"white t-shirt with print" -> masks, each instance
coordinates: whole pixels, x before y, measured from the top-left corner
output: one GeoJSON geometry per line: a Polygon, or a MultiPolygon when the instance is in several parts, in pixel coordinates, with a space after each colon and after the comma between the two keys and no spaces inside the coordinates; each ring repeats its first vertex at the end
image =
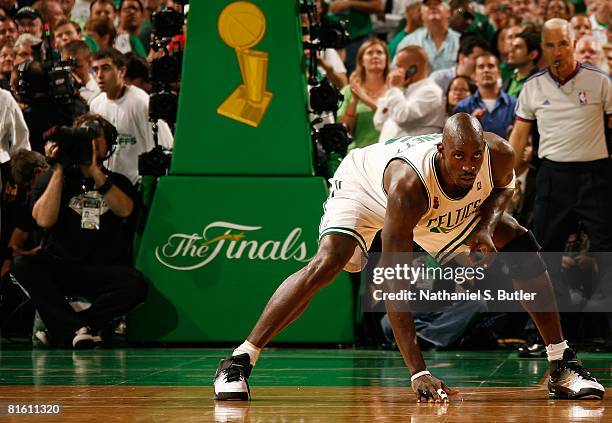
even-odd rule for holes
{"type": "MultiPolygon", "coordinates": [[[[101,115],[115,126],[118,132],[117,145],[115,151],[108,160],[106,165],[109,170],[122,174],[129,178],[132,183],[136,183],[139,179],[138,170],[138,156],[153,149],[155,145],[153,140],[152,125],[149,121],[148,115],[149,111],[149,97],[146,92],[136,86],[127,86],[124,95],[116,100],[108,100],[106,93],[102,93],[93,100],[90,106],[90,110],[101,115]]],[[[158,120],[158,143],[165,148],[171,148],[173,144],[173,136],[166,122],[158,120]]]]}

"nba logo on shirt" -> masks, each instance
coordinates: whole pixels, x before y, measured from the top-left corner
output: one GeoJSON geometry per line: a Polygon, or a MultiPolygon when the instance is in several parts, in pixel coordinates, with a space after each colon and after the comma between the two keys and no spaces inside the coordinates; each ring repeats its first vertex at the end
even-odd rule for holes
{"type": "Polygon", "coordinates": [[[482,188],[482,184],[479,180],[477,183],[477,190],[481,190],[482,188]]]}
{"type": "Polygon", "coordinates": [[[440,208],[439,207],[439,200],[437,196],[434,196],[433,204],[433,208],[436,209],[440,208]]]}
{"type": "Polygon", "coordinates": [[[589,104],[588,103],[587,95],[585,91],[580,91],[578,95],[580,104],[583,105],[589,104]]]}

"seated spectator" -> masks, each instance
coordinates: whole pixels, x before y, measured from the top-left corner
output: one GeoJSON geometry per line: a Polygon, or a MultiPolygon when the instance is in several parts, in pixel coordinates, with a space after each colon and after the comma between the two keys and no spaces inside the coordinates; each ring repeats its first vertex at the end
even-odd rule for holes
{"type": "Polygon", "coordinates": [[[538,13],[538,8],[535,0],[511,0],[511,6],[512,14],[518,21],[518,23],[533,22],[541,22],[541,19],[538,13]]]}
{"type": "Polygon", "coordinates": [[[12,70],[14,66],[15,58],[15,52],[12,43],[8,42],[4,44],[0,44],[0,88],[10,91],[10,79],[12,70]]]}
{"type": "Polygon", "coordinates": [[[389,57],[394,57],[397,51],[397,48],[399,44],[405,37],[421,27],[423,23],[421,15],[421,7],[422,3],[421,0],[405,0],[405,25],[391,40],[388,44],[389,57]]]}
{"type": "Polygon", "coordinates": [[[85,40],[88,44],[93,52],[98,52],[96,51],[107,49],[113,46],[115,40],[117,35],[115,27],[113,23],[109,18],[103,17],[93,17],[86,23],[85,30],[87,36],[85,40]]]}
{"type": "Polygon", "coordinates": [[[559,18],[567,20],[573,13],[573,7],[569,3],[564,0],[549,0],[546,5],[546,11],[545,20],[547,20],[555,18],[559,18]]]}
{"type": "Polygon", "coordinates": [[[132,52],[125,55],[126,61],[126,71],[125,78],[126,84],[135,86],[150,94],[152,88],[152,84],[149,77],[150,71],[149,63],[142,57],[132,52]]]}
{"type": "Polygon", "coordinates": [[[64,11],[59,0],[39,0],[34,3],[33,8],[38,11],[41,17],[43,22],[49,24],[51,28],[54,28],[61,19],[66,19],[68,18],[64,15],[64,11]]]}
{"type": "Polygon", "coordinates": [[[576,42],[574,58],[578,61],[592,66],[596,68],[603,69],[604,63],[604,56],[602,46],[593,36],[585,35],[576,42]]]}
{"type": "Polygon", "coordinates": [[[470,78],[462,75],[458,75],[449,84],[446,94],[446,109],[447,117],[452,116],[455,112],[456,107],[459,103],[459,102],[468,97],[476,92],[477,88],[476,86],[470,78]]]}
{"type": "MultiPolygon", "coordinates": [[[[449,28],[449,6],[438,0],[425,0],[421,8],[422,19],[425,26],[416,30],[404,38],[397,47],[398,51],[409,45],[414,45],[421,46],[426,53],[432,71],[454,67],[456,65],[457,55],[459,48],[460,34],[449,28]]],[[[396,55],[393,59],[393,64],[396,64],[396,55]]]]}
{"type": "Polygon", "coordinates": [[[439,85],[443,92],[446,92],[451,81],[457,76],[465,76],[471,79],[474,79],[475,63],[477,58],[489,50],[488,42],[480,38],[471,36],[462,38],[457,59],[457,65],[451,68],[438,70],[431,73],[430,78],[439,85]]]}
{"type": "Polygon", "coordinates": [[[612,76],[612,43],[609,43],[604,46],[604,51],[605,59],[607,64],[609,76],[612,76]]]}
{"type": "Polygon", "coordinates": [[[389,71],[390,61],[385,44],[375,37],[362,44],[357,54],[357,66],[355,71],[351,76],[350,84],[342,89],[344,100],[338,112],[338,118],[340,122],[346,124],[353,137],[353,141],[349,146],[349,150],[363,147],[376,143],[380,135],[379,131],[375,128],[373,120],[377,101],[385,93],[385,81],[389,71]]]}
{"type": "Polygon", "coordinates": [[[498,32],[508,26],[510,22],[510,17],[511,9],[508,5],[498,2],[498,0],[485,0],[485,13],[488,17],[492,25],[498,32]]]}
{"type": "Polygon", "coordinates": [[[7,43],[14,44],[17,39],[18,35],[17,25],[12,19],[8,17],[3,17],[5,18],[0,17],[0,45],[7,43]]]}
{"type": "Polygon", "coordinates": [[[15,43],[14,49],[15,51],[15,61],[14,63],[16,67],[23,62],[29,60],[34,60],[33,51],[33,46],[39,45],[43,40],[28,33],[25,33],[20,35],[15,43]]]}
{"type": "Polygon", "coordinates": [[[81,29],[77,23],[66,19],[60,19],[54,28],[53,33],[55,48],[61,49],[69,43],[76,40],[81,40],[81,29]]]}
{"type": "Polygon", "coordinates": [[[343,0],[332,0],[329,5],[328,14],[323,18],[332,21],[337,21],[341,20],[346,22],[346,28],[349,35],[349,43],[345,47],[346,55],[345,64],[349,75],[355,68],[357,51],[373,30],[371,14],[384,13],[384,2],[381,0],[364,0],[357,2],[351,2],[343,0]]]}
{"type": "Polygon", "coordinates": [[[514,112],[516,104],[516,98],[508,95],[500,89],[499,78],[498,59],[490,52],[479,57],[476,61],[476,83],[478,90],[473,94],[459,103],[456,108],[456,113],[463,112],[469,113],[480,120],[484,131],[492,132],[506,139],[510,128],[514,121],[514,112]]]}
{"type": "Polygon", "coordinates": [[[502,85],[502,90],[517,98],[526,80],[538,71],[538,63],[541,57],[541,34],[529,31],[523,31],[516,36],[512,41],[507,60],[508,65],[515,69],[512,77],[504,81],[502,85]]]}
{"type": "Polygon", "coordinates": [[[15,16],[15,21],[17,25],[19,35],[27,33],[39,38],[42,38],[42,18],[39,12],[31,7],[22,7],[15,16]]]}
{"type": "Polygon", "coordinates": [[[79,94],[89,105],[94,98],[101,92],[95,80],[91,75],[91,51],[88,45],[83,40],[74,40],[65,45],[61,50],[61,56],[62,60],[73,59],[76,63],[73,69],[73,74],[79,86],[79,94]]]}
{"type": "Polygon", "coordinates": [[[511,48],[513,39],[524,30],[523,27],[516,25],[512,25],[505,29],[499,36],[497,47],[498,52],[493,52],[496,56],[500,58],[501,63],[499,67],[501,72],[501,80],[505,81],[513,75],[513,68],[508,64],[507,60],[508,54],[511,48]]]}
{"type": "MultiPolygon", "coordinates": [[[[30,149],[29,136],[28,128],[22,112],[18,104],[9,91],[4,90],[0,90],[0,168],[5,168],[1,165],[7,164],[13,155],[20,149],[30,149]]],[[[0,192],[2,187],[2,179],[0,179],[0,192]]]]}
{"type": "Polygon", "coordinates": [[[92,144],[93,154],[91,163],[72,166],[62,160],[61,147],[56,142],[51,146],[52,156],[57,162],[38,179],[31,195],[32,215],[38,226],[47,230],[40,250],[36,255],[16,257],[10,272],[28,294],[50,333],[50,338],[63,345],[75,349],[94,347],[94,334],[131,310],[145,299],[148,287],[142,274],[130,264],[130,250],[134,218],[136,214],[137,194],[129,180],[123,175],[109,171],[101,164],[112,152],[117,136],[114,127],[100,116],[89,114],[75,121],[75,127],[90,127],[96,134],[92,144]],[[82,295],[93,303],[88,309],[76,313],[66,300],[66,295],[82,295]]]}
{"type": "Polygon", "coordinates": [[[117,14],[116,6],[114,0],[93,0],[90,4],[90,19],[100,18],[104,18],[108,19],[112,22],[116,22],[117,14]]]}
{"type": "Polygon", "coordinates": [[[428,77],[428,57],[420,46],[408,46],[399,51],[397,57],[398,68],[390,71],[387,77],[387,92],[378,100],[374,121],[375,127],[381,131],[379,142],[383,142],[393,137],[408,135],[418,135],[441,132],[445,114],[442,100],[443,94],[439,86],[428,77]]]}
{"type": "Polygon", "coordinates": [[[572,17],[570,21],[571,28],[574,32],[575,39],[577,40],[581,38],[585,35],[592,35],[591,23],[589,19],[585,14],[579,14],[572,17]]]}
{"type": "Polygon", "coordinates": [[[116,43],[115,47],[124,54],[133,51],[143,57],[147,56],[149,50],[148,48],[150,41],[150,28],[149,31],[149,39],[146,40],[146,44],[140,37],[140,33],[144,18],[144,9],[141,0],[122,0],[119,9],[119,24],[118,31],[119,35],[118,40],[120,44],[122,38],[127,46],[122,46],[116,43]],[[138,50],[142,47],[142,51],[138,50]]]}
{"type": "Polygon", "coordinates": [[[488,17],[477,12],[472,5],[470,0],[450,0],[450,11],[449,26],[454,30],[463,35],[470,35],[479,37],[485,39],[492,39],[495,34],[495,30],[489,21],[488,17]]]}
{"type": "Polygon", "coordinates": [[[592,35],[599,41],[601,45],[605,45],[608,40],[608,30],[612,24],[611,20],[612,12],[609,0],[592,0],[588,3],[593,6],[593,11],[589,17],[592,30],[592,35]]]}

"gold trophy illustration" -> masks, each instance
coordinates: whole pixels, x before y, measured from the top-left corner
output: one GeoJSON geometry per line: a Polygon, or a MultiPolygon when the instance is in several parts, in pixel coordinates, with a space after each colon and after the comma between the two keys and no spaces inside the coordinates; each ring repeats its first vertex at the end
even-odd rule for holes
{"type": "Polygon", "coordinates": [[[243,1],[228,4],[219,15],[218,24],[218,30],[221,37],[226,44],[235,49],[243,82],[232,93],[216,110],[219,114],[246,124],[257,127],[261,121],[273,96],[271,92],[266,91],[268,63],[268,53],[249,49],[261,41],[265,33],[265,17],[261,10],[254,4],[243,1]]]}

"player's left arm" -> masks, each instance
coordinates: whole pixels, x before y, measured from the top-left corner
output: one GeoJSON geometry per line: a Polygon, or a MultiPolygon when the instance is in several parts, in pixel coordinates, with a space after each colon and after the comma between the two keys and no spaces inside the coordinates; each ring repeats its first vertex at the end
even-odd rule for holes
{"type": "Polygon", "coordinates": [[[492,176],[494,187],[492,192],[485,200],[480,207],[481,220],[476,230],[470,239],[470,244],[473,253],[478,252],[484,253],[496,251],[492,239],[494,231],[502,216],[510,203],[514,190],[514,151],[511,145],[506,141],[500,137],[492,133],[485,133],[486,141],[490,151],[490,163],[492,176]]]}

